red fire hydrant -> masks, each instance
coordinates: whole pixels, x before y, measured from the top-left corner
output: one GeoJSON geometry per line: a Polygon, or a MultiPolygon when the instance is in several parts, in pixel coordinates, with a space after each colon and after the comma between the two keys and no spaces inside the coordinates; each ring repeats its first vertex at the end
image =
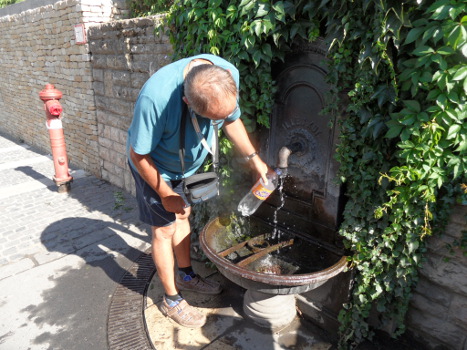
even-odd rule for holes
{"type": "Polygon", "coordinates": [[[61,118],[61,114],[63,109],[59,101],[62,97],[62,92],[54,88],[54,85],[50,84],[46,84],[45,88],[39,94],[40,99],[44,102],[44,107],[47,119],[46,124],[49,134],[55,171],[53,179],[58,188],[58,192],[62,193],[70,191],[73,178],[69,173],[67,153],[61,118]]]}

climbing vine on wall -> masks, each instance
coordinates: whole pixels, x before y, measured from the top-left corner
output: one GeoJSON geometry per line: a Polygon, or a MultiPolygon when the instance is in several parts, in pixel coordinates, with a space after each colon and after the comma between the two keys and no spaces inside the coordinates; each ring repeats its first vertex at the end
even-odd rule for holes
{"type": "Polygon", "coordinates": [[[351,67],[357,67],[350,92],[349,119],[343,123],[340,153],[341,174],[347,178],[348,192],[351,199],[346,208],[341,233],[346,239],[347,246],[355,252],[352,263],[358,271],[352,301],[340,316],[343,343],[358,341],[371,335],[368,324],[361,319],[368,317],[373,308],[380,312],[382,326],[393,320],[397,326],[393,334],[398,335],[404,331],[404,320],[413,287],[417,283],[418,271],[425,250],[424,237],[431,234],[434,216],[446,218],[447,204],[455,198],[454,191],[460,191],[459,183],[465,180],[465,152],[467,148],[465,95],[467,91],[467,67],[464,63],[467,55],[467,33],[464,1],[441,1],[411,6],[396,1],[367,2],[355,9],[352,4],[328,1],[335,8],[331,13],[345,12],[347,16],[328,16],[328,28],[341,27],[340,34],[347,28],[347,35],[337,36],[336,45],[330,52],[335,58],[333,68],[342,72],[349,71],[351,67]],[[362,193],[367,205],[361,206],[362,193]],[[373,28],[372,32],[364,31],[365,26],[373,28]]]}
{"type": "Polygon", "coordinates": [[[135,17],[144,16],[153,13],[159,13],[163,12],[168,11],[173,4],[172,0],[133,0],[128,2],[132,16],[135,17]]]}
{"type": "Polygon", "coordinates": [[[0,8],[6,7],[6,6],[10,5],[24,1],[25,0],[0,0],[0,8]]]}
{"type": "MultiPolygon", "coordinates": [[[[249,131],[268,126],[274,92],[271,68],[273,63],[282,60],[296,40],[314,40],[321,35],[329,41],[329,81],[333,87],[328,111],[337,111],[340,104],[346,102],[346,115],[339,126],[341,135],[337,155],[340,165],[341,181],[346,184],[347,202],[340,231],[347,248],[352,252],[351,265],[356,272],[351,299],[339,315],[341,327],[339,344],[341,348],[351,348],[373,334],[367,318],[373,313],[378,316],[381,327],[392,322],[394,336],[404,333],[404,319],[425,249],[425,238],[446,219],[449,207],[456,199],[465,203],[465,158],[467,146],[466,120],[467,66],[467,21],[465,0],[424,1],[374,0],[308,0],[278,1],[256,0],[229,1],[213,0],[175,0],[167,15],[169,32],[177,58],[207,52],[222,56],[238,67],[241,77],[240,101],[244,121],[249,131]],[[345,100],[337,100],[344,93],[345,100]]],[[[224,178],[235,184],[235,172],[224,166],[224,178]]],[[[222,149],[232,158],[231,144],[223,140],[222,149]]],[[[225,165],[232,160],[224,159],[225,165]]]]}

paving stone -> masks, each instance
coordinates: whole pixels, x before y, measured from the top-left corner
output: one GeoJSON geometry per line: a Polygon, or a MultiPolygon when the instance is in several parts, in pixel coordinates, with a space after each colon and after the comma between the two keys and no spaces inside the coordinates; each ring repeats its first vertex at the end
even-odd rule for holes
{"type": "Polygon", "coordinates": [[[33,261],[29,259],[23,259],[16,262],[3,267],[0,270],[0,280],[30,269],[34,267],[35,265],[33,261]]]}

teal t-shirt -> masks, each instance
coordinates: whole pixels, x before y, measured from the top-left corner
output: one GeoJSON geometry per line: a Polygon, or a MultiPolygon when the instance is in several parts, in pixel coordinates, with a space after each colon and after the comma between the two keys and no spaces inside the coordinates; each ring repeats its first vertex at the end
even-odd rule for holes
{"type": "MultiPolygon", "coordinates": [[[[181,115],[183,106],[182,93],[184,78],[183,74],[185,66],[192,60],[198,58],[207,59],[214,64],[230,71],[239,90],[239,72],[233,65],[221,58],[213,55],[205,54],[179,60],[162,68],[152,75],[142,88],[135,105],[133,120],[128,131],[127,146],[127,154],[131,166],[136,170],[129,156],[130,145],[138,155],[150,154],[164,180],[177,180],[183,177],[180,164],[179,153],[181,115]]],[[[209,153],[201,144],[188,114],[186,120],[185,143],[185,177],[193,175],[203,163],[209,153]]],[[[214,128],[208,118],[198,117],[198,122],[201,130],[210,147],[212,147],[214,128]]],[[[241,113],[239,109],[234,115],[226,120],[233,121],[240,117],[241,113]]],[[[223,125],[223,121],[219,126],[223,125]]]]}

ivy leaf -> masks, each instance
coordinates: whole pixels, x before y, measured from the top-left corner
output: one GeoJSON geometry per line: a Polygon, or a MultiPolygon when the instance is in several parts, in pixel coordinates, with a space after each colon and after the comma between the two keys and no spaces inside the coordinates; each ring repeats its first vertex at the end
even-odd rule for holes
{"type": "Polygon", "coordinates": [[[293,39],[297,33],[300,29],[300,24],[298,23],[294,23],[292,26],[292,27],[290,31],[290,39],[293,39]]]}
{"type": "Polygon", "coordinates": [[[419,38],[421,34],[425,32],[425,27],[415,27],[417,28],[412,28],[409,32],[404,43],[404,45],[410,44],[411,43],[415,41],[419,38]]]}
{"type": "Polygon", "coordinates": [[[253,54],[252,58],[255,65],[257,68],[260,64],[260,60],[261,61],[262,54],[260,50],[256,50],[253,54]]]}
{"type": "Polygon", "coordinates": [[[463,56],[467,58],[467,43],[466,43],[461,47],[461,51],[463,55],[463,56]]]}
{"type": "Polygon", "coordinates": [[[430,91],[427,97],[427,100],[435,100],[440,93],[441,93],[440,90],[436,89],[434,89],[430,91]]]}
{"type": "Polygon", "coordinates": [[[244,37],[244,43],[245,47],[249,50],[253,48],[255,44],[256,40],[254,36],[250,35],[246,37],[244,37]]]}
{"type": "Polygon", "coordinates": [[[382,313],[386,311],[386,304],[385,306],[386,300],[384,298],[380,298],[377,303],[377,311],[382,313]]]}
{"type": "Polygon", "coordinates": [[[275,27],[272,23],[270,19],[264,19],[263,22],[263,30],[264,34],[268,35],[269,32],[275,28],[275,27]]]}
{"type": "Polygon", "coordinates": [[[387,132],[384,137],[390,139],[394,138],[400,135],[401,131],[403,127],[402,125],[393,125],[395,126],[391,126],[387,132]]]}
{"type": "Polygon", "coordinates": [[[262,20],[256,20],[251,23],[251,29],[253,30],[257,37],[260,37],[263,30],[262,25],[262,20]]]}
{"type": "Polygon", "coordinates": [[[439,54],[437,53],[431,56],[432,63],[433,62],[435,62],[439,64],[441,70],[446,70],[448,65],[447,66],[447,61],[439,54]]]}
{"type": "Polygon", "coordinates": [[[239,6],[239,10],[241,7],[240,16],[243,16],[249,13],[250,10],[255,6],[256,2],[255,0],[242,0],[242,1],[239,6]]]}
{"type": "Polygon", "coordinates": [[[255,0],[242,0],[240,4],[239,3],[239,7],[245,6],[251,2],[255,0]]]}
{"type": "Polygon", "coordinates": [[[272,59],[273,57],[272,49],[270,44],[268,43],[264,44],[263,44],[261,49],[262,49],[263,54],[269,58],[272,59]]]}
{"type": "Polygon", "coordinates": [[[420,46],[416,48],[412,53],[417,56],[424,56],[431,53],[434,53],[434,51],[431,47],[427,46],[420,46]]]}
{"type": "Polygon", "coordinates": [[[398,145],[401,149],[407,149],[414,148],[415,146],[413,142],[408,140],[403,142],[398,145]]]}
{"type": "Polygon", "coordinates": [[[455,53],[454,49],[448,46],[444,46],[435,51],[442,55],[449,55],[455,53]]]}
{"type": "Polygon", "coordinates": [[[449,33],[447,42],[455,51],[460,43],[467,41],[467,30],[463,25],[459,24],[455,26],[453,30],[449,33]]]}
{"type": "Polygon", "coordinates": [[[450,139],[455,138],[461,129],[461,125],[458,124],[454,124],[450,126],[448,130],[447,137],[445,138],[450,139]]]}
{"type": "Polygon", "coordinates": [[[419,79],[420,82],[424,83],[428,83],[432,81],[432,76],[431,72],[425,70],[419,79]]]}
{"type": "Polygon", "coordinates": [[[458,152],[465,152],[467,149],[467,139],[465,139],[465,135],[464,134],[464,138],[459,144],[459,145],[455,151],[458,152]]]}
{"type": "Polygon", "coordinates": [[[465,65],[458,69],[457,71],[454,75],[452,79],[458,81],[456,80],[461,80],[467,77],[467,66],[465,65]]]}
{"type": "Polygon", "coordinates": [[[257,14],[256,12],[256,17],[262,17],[266,16],[269,12],[270,8],[268,3],[260,3],[258,9],[257,14]]]}
{"type": "Polygon", "coordinates": [[[436,102],[436,104],[444,111],[446,107],[447,99],[446,95],[445,94],[441,94],[437,97],[436,102]]]}
{"type": "Polygon", "coordinates": [[[210,53],[214,55],[220,55],[220,52],[218,47],[214,46],[213,45],[210,49],[210,53]]]}
{"type": "Polygon", "coordinates": [[[415,240],[408,243],[408,249],[410,254],[411,254],[416,251],[419,247],[419,241],[415,240]]]}
{"type": "Polygon", "coordinates": [[[421,44],[425,44],[429,39],[433,38],[434,34],[436,33],[440,33],[441,31],[438,26],[437,26],[434,25],[429,28],[425,30],[422,36],[421,44]]]}
{"type": "Polygon", "coordinates": [[[445,4],[440,5],[439,2],[437,2],[429,8],[427,12],[431,12],[430,9],[434,8],[434,11],[430,19],[441,20],[445,19],[449,16],[449,12],[452,7],[451,5],[445,4]],[[435,7],[438,6],[440,7],[435,7]]]}
{"type": "Polygon", "coordinates": [[[285,12],[284,5],[283,1],[278,1],[272,6],[275,12],[275,18],[279,21],[286,23],[285,18],[285,12]]]}
{"type": "Polygon", "coordinates": [[[411,111],[418,113],[421,111],[421,107],[419,102],[415,100],[403,100],[404,105],[411,111]]]}

